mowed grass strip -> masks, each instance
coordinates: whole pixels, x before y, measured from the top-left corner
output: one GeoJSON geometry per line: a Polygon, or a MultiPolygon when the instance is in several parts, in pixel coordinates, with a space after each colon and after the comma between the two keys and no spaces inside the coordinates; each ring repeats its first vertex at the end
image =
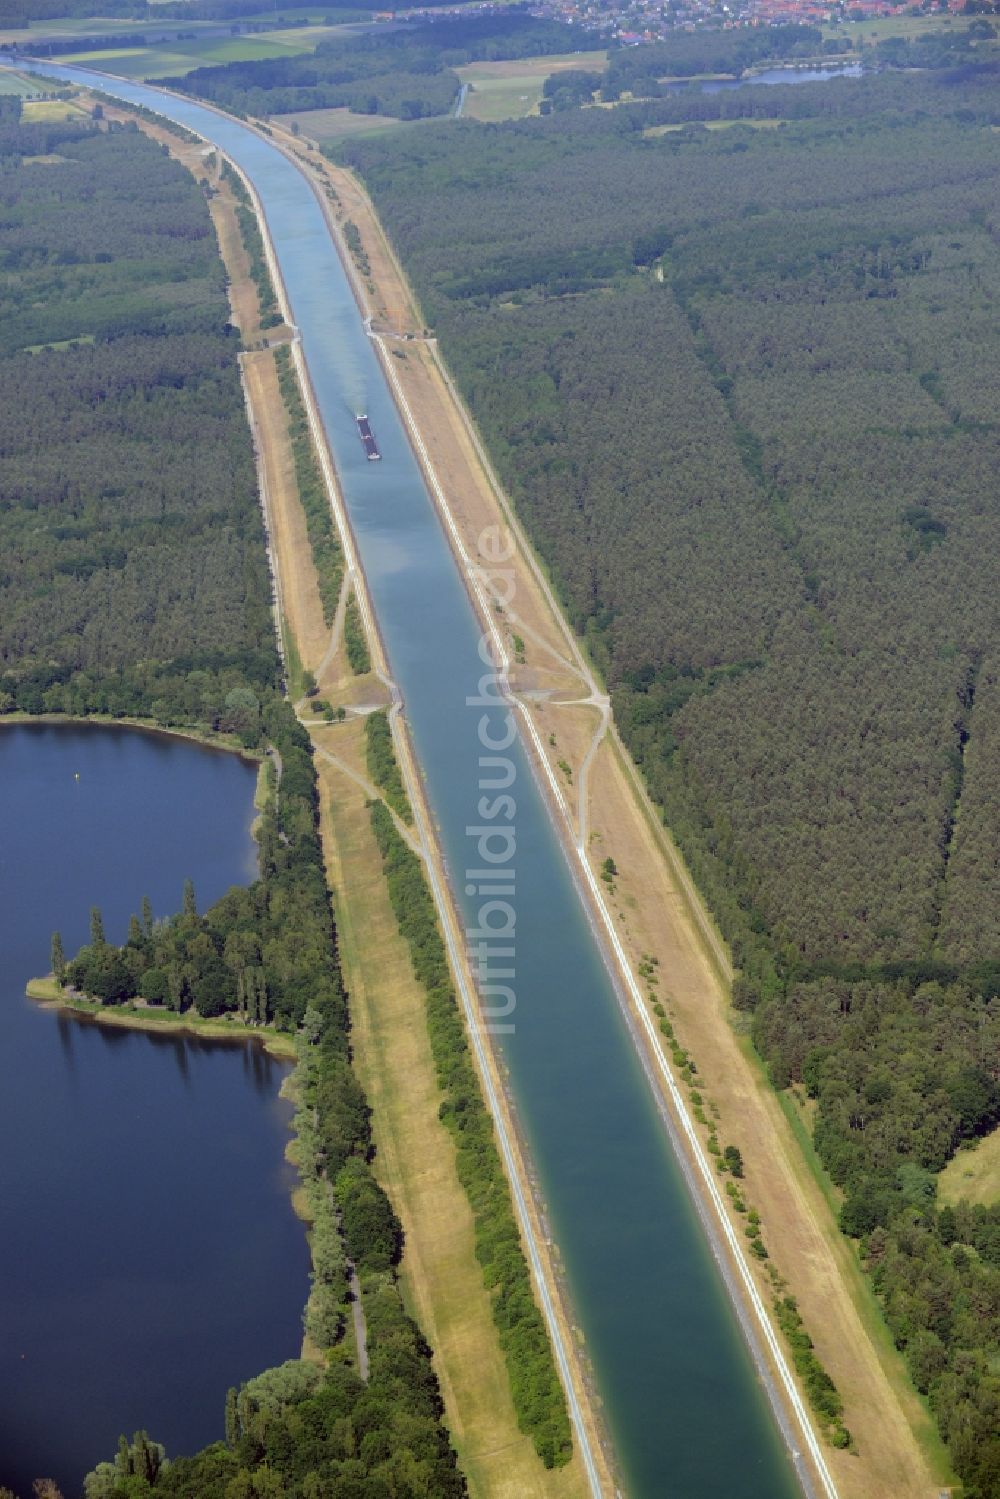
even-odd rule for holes
{"type": "MultiPolygon", "coordinates": [[[[441,1100],[426,1030],[424,993],[415,979],[391,906],[363,794],[336,768],[318,759],[324,841],[335,900],[342,960],[350,996],[356,1065],[371,1103],[377,1152],[374,1170],[396,1205],[406,1236],[401,1278],[408,1303],[434,1349],[450,1429],[473,1495],[501,1499],[566,1499],[586,1493],[577,1459],[563,1470],[546,1471],[517,1424],[490,1302],[475,1255],[472,1214],[456,1173],[454,1147],[438,1116],[441,1100]]],[[[361,738],[353,725],[318,733],[340,756],[362,758],[361,738]]]]}

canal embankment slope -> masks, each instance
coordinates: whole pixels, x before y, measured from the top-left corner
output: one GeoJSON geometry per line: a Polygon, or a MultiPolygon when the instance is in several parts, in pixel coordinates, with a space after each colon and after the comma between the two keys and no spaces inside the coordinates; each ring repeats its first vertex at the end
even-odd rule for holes
{"type": "MultiPolygon", "coordinates": [[[[635,1030],[661,1096],[677,1114],[678,1102],[671,1085],[672,1052],[650,1020],[646,996],[658,996],[684,1053],[697,1059],[699,1092],[711,1101],[711,1120],[703,1126],[693,1118],[689,1098],[681,1102],[694,1137],[684,1134],[689,1159],[702,1177],[702,1197],[711,1198],[698,1159],[713,1136],[738,1145],[745,1163],[745,1189],[760,1217],[770,1261],[755,1263],[728,1243],[723,1252],[741,1282],[744,1301],[771,1309],[777,1292],[773,1268],[795,1298],[820,1359],[842,1396],[855,1451],[842,1453],[824,1445],[822,1456],[838,1492],[864,1499],[933,1495],[944,1472],[932,1423],[887,1335],[853,1249],[840,1235],[825,1185],[811,1166],[728,1003],[729,966],[725,948],[609,719],[606,697],[566,624],[543,571],[519,527],[419,312],[419,307],[358,180],[288,136],[283,146],[322,182],[334,228],[350,219],[361,235],[363,261],[351,260],[353,281],[445,520],[481,611],[498,621],[510,663],[510,682],[567,844],[582,855],[591,877],[583,881],[609,947],[622,947],[616,962],[629,995],[635,1030]],[[513,553],[490,579],[476,569],[478,539],[492,526],[510,531],[513,553]],[[617,872],[611,880],[600,878],[609,856],[617,872]]],[[[735,1234],[744,1226],[728,1199],[721,1206],[735,1234]]]]}

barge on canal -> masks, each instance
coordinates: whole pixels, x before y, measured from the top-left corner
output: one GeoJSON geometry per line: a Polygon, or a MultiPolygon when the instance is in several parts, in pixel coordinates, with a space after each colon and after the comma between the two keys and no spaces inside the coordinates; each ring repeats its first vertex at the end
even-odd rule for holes
{"type": "Polygon", "coordinates": [[[381,459],[381,454],[378,447],[367,414],[359,414],[356,418],[356,423],[366,455],[369,461],[376,461],[381,459]]]}

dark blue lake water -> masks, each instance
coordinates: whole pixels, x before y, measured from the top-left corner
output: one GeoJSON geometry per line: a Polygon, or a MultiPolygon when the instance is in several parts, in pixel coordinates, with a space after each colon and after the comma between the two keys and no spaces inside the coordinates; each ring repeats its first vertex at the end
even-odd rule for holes
{"type": "Polygon", "coordinates": [[[51,932],[59,927],[69,953],[87,939],[90,905],[101,906],[109,939],[123,940],[130,914],[148,892],[158,916],[179,908],[184,878],[193,877],[200,908],[255,873],[254,845],[250,837],[255,770],[230,755],[135,731],[93,727],[0,726],[0,1482],[27,1499],[34,1477],[51,1476],[75,1499],[87,1468],[113,1455],[119,1433],[144,1426],[175,1455],[221,1437],[227,1387],[299,1352],[308,1263],[304,1233],[290,1206],[291,1171],[284,1161],[290,1111],[277,1092],[288,1067],[255,1046],[117,1030],[59,1015],[24,998],[25,980],[48,970],[51,932]]]}

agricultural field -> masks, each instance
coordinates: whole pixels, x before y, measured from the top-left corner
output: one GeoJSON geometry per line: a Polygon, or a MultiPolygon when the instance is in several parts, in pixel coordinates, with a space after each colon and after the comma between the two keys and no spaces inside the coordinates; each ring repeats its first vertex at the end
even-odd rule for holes
{"type": "Polygon", "coordinates": [[[77,118],[85,118],[87,112],[71,100],[34,98],[25,100],[22,110],[22,122],[26,124],[59,123],[77,118]]]}
{"type": "MultiPolygon", "coordinates": [[[[770,118],[756,119],[712,120],[704,122],[705,128],[710,131],[726,130],[736,126],[758,129],[768,130],[789,124],[787,120],[770,118]]],[[[649,127],[642,132],[645,138],[653,138],[688,128],[684,123],[674,123],[649,127]]]]}
{"type": "Polygon", "coordinates": [[[0,94],[16,95],[26,99],[31,99],[40,93],[40,87],[29,79],[18,73],[4,69],[0,69],[0,94]]]}
{"type": "MultiPolygon", "coordinates": [[[[43,22],[36,22],[32,27],[0,28],[0,43],[24,45],[32,40],[86,36],[110,35],[121,36],[131,33],[141,34],[149,29],[149,23],[120,18],[92,17],[72,17],[66,16],[43,22]]],[[[191,22],[192,30],[205,23],[191,22]]]]}
{"type": "Polygon", "coordinates": [[[859,39],[868,45],[897,37],[911,41],[933,33],[948,32],[956,33],[965,29],[968,24],[968,18],[948,15],[932,15],[928,16],[895,16],[870,19],[847,25],[823,25],[823,37],[843,41],[845,52],[855,50],[859,39]]]}
{"type": "Polygon", "coordinates": [[[217,37],[174,43],[160,47],[121,47],[83,51],[66,56],[63,61],[94,67],[125,77],[141,79],[183,75],[198,67],[239,62],[252,62],[296,55],[309,51],[317,36],[308,44],[296,40],[286,41],[279,32],[263,37],[217,37]]]}
{"type": "Polygon", "coordinates": [[[429,117],[445,118],[456,110],[464,82],[469,85],[468,110],[473,119],[500,120],[535,113],[547,79],[554,73],[579,74],[593,58],[592,67],[601,68],[607,55],[589,38],[568,26],[510,10],[473,17],[461,16],[399,28],[370,29],[362,35],[345,26],[335,35],[305,26],[269,36],[286,36],[293,45],[314,47],[307,57],[285,54],[279,59],[240,61],[188,71],[185,89],[226,109],[255,114],[296,115],[306,111],[347,109],[358,115],[378,115],[407,121],[429,117]]]}
{"type": "Polygon", "coordinates": [[[409,128],[417,122],[411,121],[406,122],[390,117],[356,113],[344,107],[334,107],[326,109],[308,110],[282,116],[281,123],[292,129],[297,124],[302,134],[315,140],[322,146],[351,137],[363,137],[401,128],[409,128]]]}
{"type": "Polygon", "coordinates": [[[282,29],[311,26],[317,30],[340,29],[347,25],[370,22],[372,11],[362,8],[355,10],[339,9],[335,11],[306,5],[289,7],[277,14],[272,8],[254,15],[240,18],[241,24],[251,26],[258,24],[272,25],[278,20],[282,29]]]}
{"type": "Polygon", "coordinates": [[[602,70],[606,64],[606,51],[552,55],[506,61],[484,61],[470,63],[456,69],[459,77],[469,88],[463,111],[464,116],[488,123],[520,118],[537,113],[545,82],[552,74],[570,69],[602,70]]]}

